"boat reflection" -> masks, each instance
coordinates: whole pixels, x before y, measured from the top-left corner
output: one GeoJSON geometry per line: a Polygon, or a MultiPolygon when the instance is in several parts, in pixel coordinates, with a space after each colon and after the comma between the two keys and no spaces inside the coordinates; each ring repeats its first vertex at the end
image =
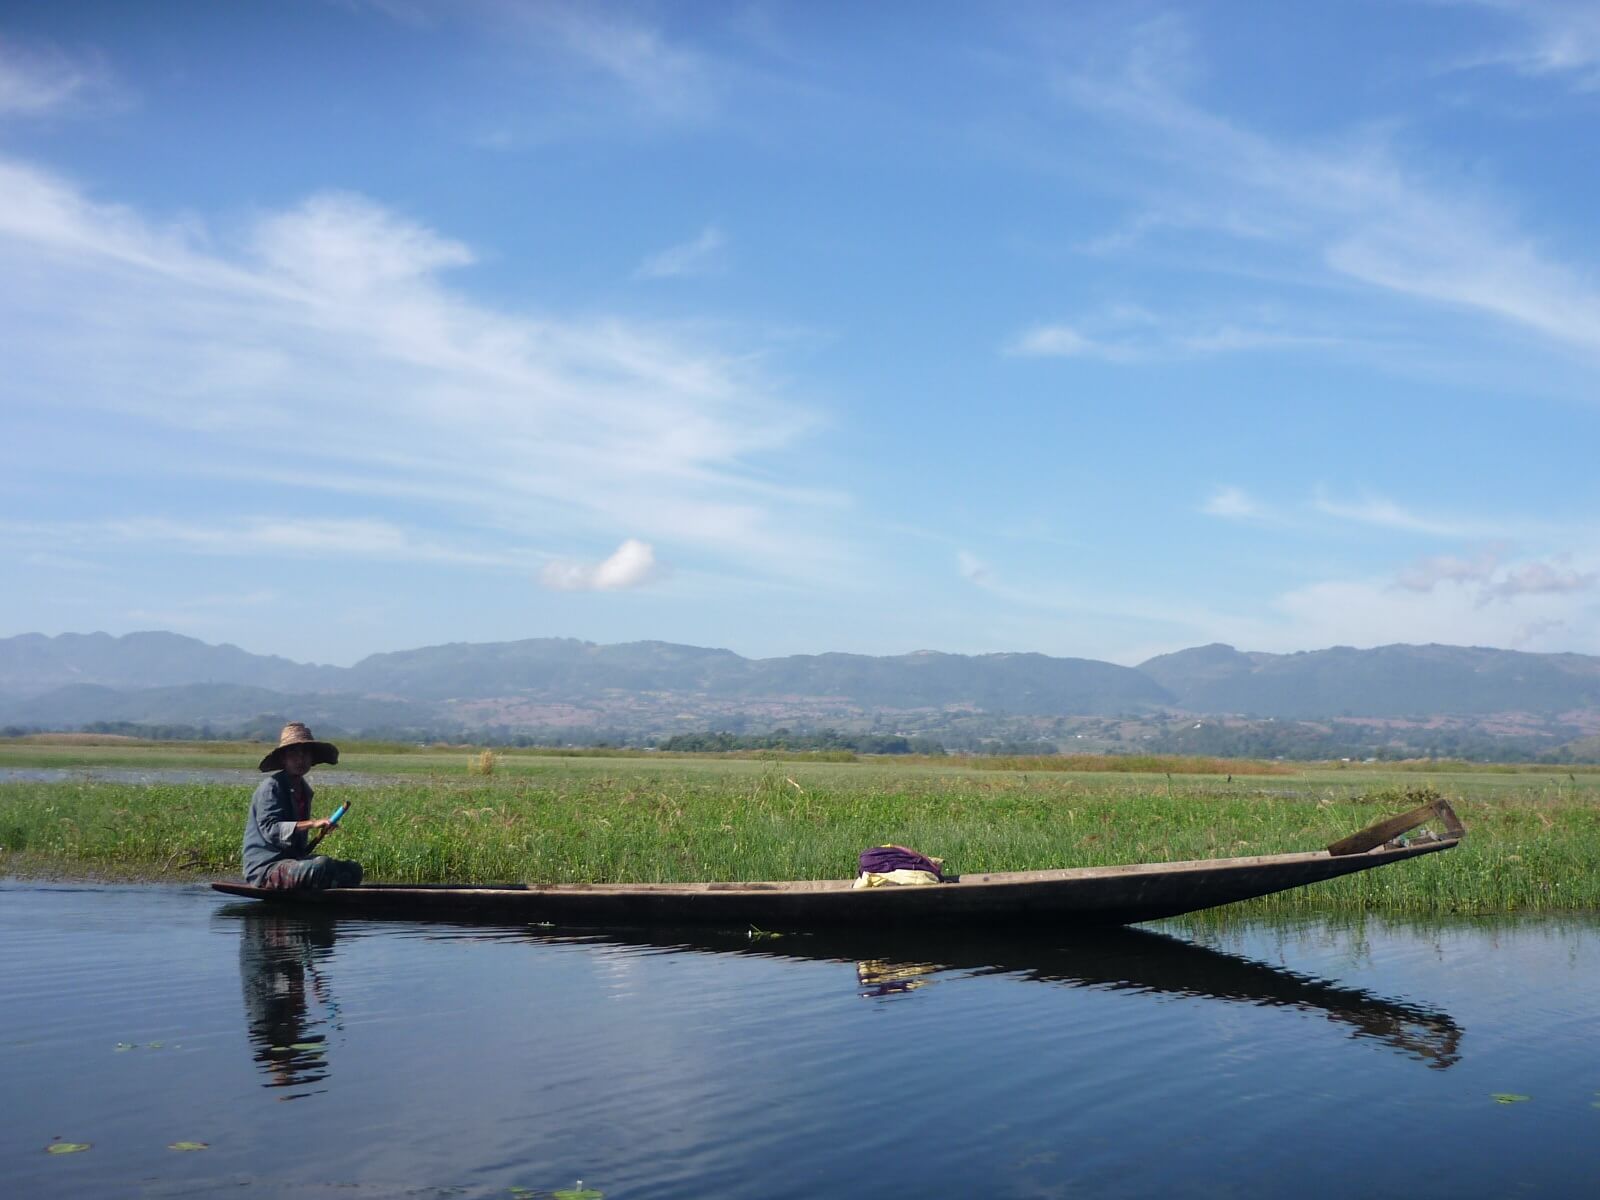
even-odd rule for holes
{"type": "Polygon", "coordinates": [[[331,955],[336,938],[336,924],[329,919],[274,912],[259,905],[227,914],[237,919],[240,926],[240,972],[248,1034],[254,1050],[253,1057],[265,1077],[262,1087],[287,1090],[279,1099],[290,1100],[317,1093],[329,1073],[326,1028],[337,1023],[338,1008],[321,968],[331,955]]]}
{"type": "MultiPolygon", "coordinates": [[[[1119,927],[1066,937],[986,936],[949,932],[932,935],[833,932],[752,940],[748,931],[681,930],[585,936],[580,940],[687,950],[855,963],[859,994],[874,999],[895,997],[933,982],[941,972],[1004,974],[1042,983],[1203,999],[1318,1012],[1347,1027],[1354,1038],[1375,1040],[1435,1069],[1448,1069],[1460,1060],[1461,1027],[1447,1012],[1417,1004],[1388,998],[1150,930],[1119,927]]],[[[535,937],[571,942],[572,936],[538,932],[535,937]]]]}

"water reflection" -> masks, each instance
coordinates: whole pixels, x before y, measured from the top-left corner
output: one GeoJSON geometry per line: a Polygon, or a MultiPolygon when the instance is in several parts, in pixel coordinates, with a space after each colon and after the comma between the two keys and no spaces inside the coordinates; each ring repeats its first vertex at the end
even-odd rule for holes
{"type": "Polygon", "coordinates": [[[875,998],[905,993],[924,986],[939,969],[936,965],[920,963],[903,963],[877,959],[856,962],[858,984],[862,997],[875,998]]]}
{"type": "Polygon", "coordinates": [[[248,1034],[254,1050],[253,1057],[265,1077],[264,1087],[290,1090],[278,1099],[289,1100],[316,1093],[329,1074],[327,1029],[338,1024],[338,1005],[321,969],[331,956],[337,933],[333,921],[276,913],[260,905],[240,912],[240,972],[248,1034]]]}
{"type": "Polygon", "coordinates": [[[1287,1008],[1322,1014],[1349,1028],[1352,1037],[1378,1041],[1435,1069],[1447,1069],[1460,1061],[1461,1027],[1446,1011],[1381,996],[1149,930],[1120,928],[1061,938],[978,935],[953,932],[924,935],[834,932],[751,942],[747,933],[679,930],[654,934],[600,935],[584,940],[773,957],[854,962],[860,995],[874,999],[891,998],[924,986],[944,971],[1005,974],[1036,982],[1287,1008]]]}

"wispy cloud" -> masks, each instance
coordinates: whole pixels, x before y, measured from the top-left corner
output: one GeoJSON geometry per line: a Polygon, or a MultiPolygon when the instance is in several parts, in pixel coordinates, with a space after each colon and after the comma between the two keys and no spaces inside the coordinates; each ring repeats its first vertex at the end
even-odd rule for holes
{"type": "Polygon", "coordinates": [[[1403,569],[1397,576],[1396,585],[1407,590],[1418,592],[1430,592],[1442,583],[1459,583],[1480,584],[1492,578],[1499,564],[1499,556],[1492,551],[1485,551],[1471,558],[1450,555],[1430,556],[1403,569]]]}
{"type": "Polygon", "coordinates": [[[1594,589],[1600,573],[1575,567],[1569,554],[1546,560],[1533,559],[1510,563],[1504,562],[1501,549],[1488,548],[1468,559],[1449,555],[1428,557],[1402,570],[1396,578],[1396,587],[1413,592],[1430,593],[1441,587],[1456,587],[1473,596],[1480,607],[1496,601],[1506,602],[1516,597],[1580,593],[1594,589]]]}
{"type": "Polygon", "coordinates": [[[1207,515],[1236,520],[1258,520],[1266,515],[1262,506],[1242,489],[1231,485],[1218,486],[1202,505],[1200,511],[1207,515]]]}
{"type": "Polygon", "coordinates": [[[1343,520],[1400,532],[1450,539],[1457,542],[1489,542],[1525,535],[1536,529],[1532,522],[1517,530],[1510,522],[1458,517],[1417,512],[1386,497],[1368,494],[1355,501],[1333,499],[1319,489],[1312,501],[1313,508],[1324,515],[1343,520]]]}
{"type": "Polygon", "coordinates": [[[158,549],[217,556],[280,559],[334,559],[446,564],[531,569],[539,560],[537,554],[482,550],[447,543],[383,519],[257,517],[181,520],[159,517],[122,517],[90,521],[0,521],[0,536],[14,545],[65,546],[86,553],[158,549]]]}
{"type": "Polygon", "coordinates": [[[1096,341],[1067,324],[1034,325],[1017,335],[1005,348],[1006,354],[1028,357],[1101,358],[1116,360],[1127,356],[1121,348],[1096,341]]]}
{"type": "Polygon", "coordinates": [[[659,279],[709,274],[721,269],[725,258],[724,252],[727,242],[725,235],[716,226],[708,226],[696,237],[690,241],[667,248],[646,258],[635,271],[635,277],[642,279],[659,279]]]}
{"type": "Polygon", "coordinates": [[[1433,0],[1437,3],[1448,3],[1488,10],[1504,15],[1516,31],[1516,36],[1457,61],[1457,68],[1501,66],[1530,77],[1556,76],[1564,78],[1580,91],[1600,90],[1600,9],[1590,0],[1433,0]]]}
{"type": "MultiPolygon", "coordinates": [[[[754,370],[747,346],[730,352],[671,330],[602,317],[578,321],[498,311],[446,286],[444,274],[472,263],[471,248],[357,195],[326,194],[261,219],[241,245],[226,253],[204,229],[154,226],[127,208],[90,199],[69,181],[15,160],[0,159],[0,276],[29,280],[29,287],[0,289],[0,323],[21,333],[0,345],[0,403],[16,413],[78,410],[85,439],[96,438],[96,413],[113,413],[154,434],[181,435],[184,450],[159,465],[176,476],[269,480],[298,473],[312,489],[324,486],[368,499],[448,505],[452,520],[527,545],[530,539],[614,536],[623,528],[658,543],[694,545],[738,571],[815,574],[838,566],[842,549],[823,532],[837,498],[777,482],[764,460],[789,446],[815,423],[808,411],[780,397],[754,370]]],[[[351,544],[384,545],[382,529],[354,530],[351,544]]]]}
{"type": "Polygon", "coordinates": [[[640,115],[675,122],[703,120],[715,113],[720,90],[714,65],[702,52],[671,36],[666,30],[616,6],[552,0],[528,5],[517,0],[494,0],[483,7],[501,24],[546,53],[554,53],[631,98],[640,115]]]}
{"type": "Polygon", "coordinates": [[[1073,322],[1032,325],[1014,337],[1001,349],[1009,356],[1093,359],[1122,364],[1239,353],[1326,348],[1344,344],[1348,339],[1292,331],[1265,324],[1208,321],[1200,318],[1176,319],[1123,303],[1073,322]]]}
{"type": "Polygon", "coordinates": [[[1528,578],[1519,566],[1502,579],[1510,586],[1486,599],[1483,584],[1471,581],[1424,590],[1400,588],[1383,579],[1328,580],[1289,591],[1276,600],[1277,620],[1247,622],[1230,634],[1235,643],[1263,650],[1289,651],[1336,644],[1366,646],[1401,642],[1496,646],[1548,651],[1600,651],[1592,630],[1593,576],[1586,571],[1544,580],[1539,572],[1528,578]]]}
{"type": "Polygon", "coordinates": [[[963,577],[971,582],[981,585],[989,581],[991,573],[989,567],[978,557],[963,549],[957,552],[957,564],[959,572],[963,577]]]}
{"type": "Polygon", "coordinates": [[[549,563],[541,570],[540,579],[545,588],[563,591],[598,591],[621,590],[639,587],[660,578],[664,571],[649,544],[631,538],[624,541],[612,555],[597,563],[558,561],[549,563]]]}
{"type": "Polygon", "coordinates": [[[1120,71],[1064,73],[1057,77],[1061,94],[1082,110],[1138,133],[1127,140],[1130,154],[1160,161],[1161,170],[1129,180],[1141,208],[1111,249],[1131,253],[1145,233],[1176,229],[1188,236],[1212,236],[1274,250],[1309,282],[1315,281],[1319,264],[1329,280],[1356,281],[1386,293],[1493,318],[1588,352],[1600,352],[1600,293],[1575,258],[1580,247],[1548,247],[1522,229],[1510,207],[1477,184],[1430,177],[1370,131],[1340,140],[1296,142],[1264,135],[1207,110],[1186,98],[1173,83],[1192,74],[1193,54],[1180,21],[1169,19],[1144,27],[1120,71]]]}
{"type": "Polygon", "coordinates": [[[72,58],[52,49],[24,49],[21,45],[8,41],[0,44],[0,117],[37,116],[71,107],[92,95],[106,93],[108,74],[98,61],[72,58]]]}

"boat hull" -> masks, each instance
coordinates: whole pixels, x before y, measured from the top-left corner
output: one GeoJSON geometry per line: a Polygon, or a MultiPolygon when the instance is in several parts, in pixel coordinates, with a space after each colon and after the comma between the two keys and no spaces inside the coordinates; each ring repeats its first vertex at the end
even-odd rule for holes
{"type": "Polygon", "coordinates": [[[849,880],[628,885],[592,884],[476,886],[379,884],[317,891],[280,891],[216,882],[213,888],[230,895],[355,915],[544,923],[594,928],[708,925],[782,930],[833,927],[1116,925],[1159,919],[1280,892],[1452,848],[1460,842],[1455,837],[1342,855],[1318,852],[1186,862],[970,875],[939,885],[855,889],[849,880]]]}

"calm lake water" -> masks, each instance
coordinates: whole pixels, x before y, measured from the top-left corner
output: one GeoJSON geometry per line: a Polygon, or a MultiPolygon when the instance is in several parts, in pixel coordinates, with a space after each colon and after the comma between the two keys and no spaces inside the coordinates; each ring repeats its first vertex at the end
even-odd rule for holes
{"type": "Polygon", "coordinates": [[[1180,936],[1134,930],[1100,938],[950,939],[695,936],[692,940],[564,936],[545,930],[306,920],[231,902],[199,887],[89,887],[0,882],[0,1188],[7,1196],[531,1197],[582,1186],[610,1197],[1452,1196],[1600,1194],[1600,920],[1428,927],[1255,926],[1180,936]],[[82,1153],[47,1154],[51,1142],[89,1143],[82,1153]]]}

